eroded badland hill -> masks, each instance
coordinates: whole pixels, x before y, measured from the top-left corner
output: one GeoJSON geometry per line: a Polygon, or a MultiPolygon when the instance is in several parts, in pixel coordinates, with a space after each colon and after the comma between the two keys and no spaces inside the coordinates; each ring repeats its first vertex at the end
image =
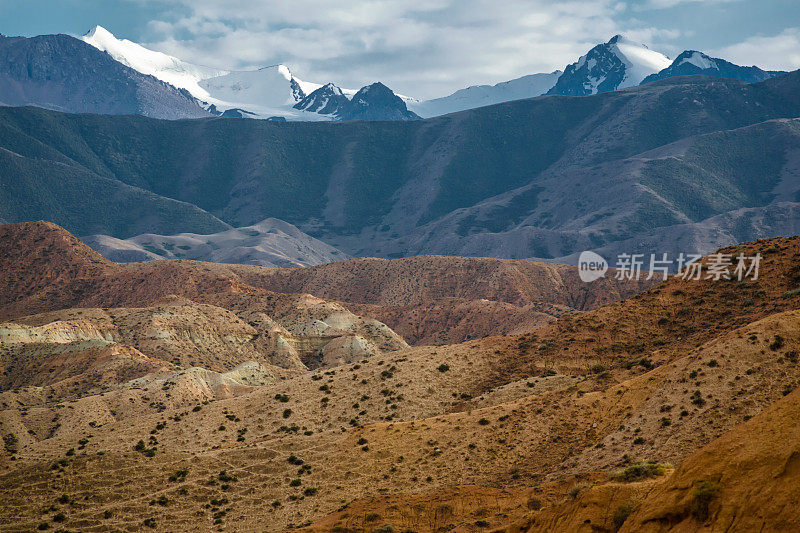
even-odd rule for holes
{"type": "Polygon", "coordinates": [[[584,287],[570,267],[477,259],[422,257],[397,261],[362,259],[290,271],[179,261],[117,265],[103,259],[56,225],[38,223],[0,226],[0,364],[0,426],[5,448],[0,458],[0,522],[7,531],[28,531],[42,527],[79,531],[199,530],[276,531],[300,527],[313,531],[753,531],[787,531],[800,521],[797,487],[800,447],[797,432],[800,326],[800,238],[780,238],[738,245],[723,252],[763,255],[758,280],[685,280],[675,277],[651,288],[608,280],[584,287]]]}

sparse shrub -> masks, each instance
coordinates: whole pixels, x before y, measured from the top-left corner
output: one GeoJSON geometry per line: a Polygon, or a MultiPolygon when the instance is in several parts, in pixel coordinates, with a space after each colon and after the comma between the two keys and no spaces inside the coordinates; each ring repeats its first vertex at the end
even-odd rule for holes
{"type": "Polygon", "coordinates": [[[301,479],[297,478],[292,480],[291,480],[289,484],[290,487],[296,487],[300,486],[302,482],[301,479]]]}
{"type": "Polygon", "coordinates": [[[17,448],[18,440],[14,433],[7,433],[3,438],[5,450],[9,453],[13,454],[17,452],[17,448]]]}
{"type": "Polygon", "coordinates": [[[188,474],[188,470],[184,469],[180,470],[179,470],[168,478],[170,482],[183,482],[188,474]]]}
{"type": "Polygon", "coordinates": [[[145,527],[152,528],[156,528],[156,522],[154,518],[146,518],[143,523],[145,527]]]}
{"type": "Polygon", "coordinates": [[[789,290],[783,293],[782,297],[785,298],[791,298],[800,295],[800,288],[796,288],[798,289],[789,290]]]}
{"type": "Polygon", "coordinates": [[[577,499],[578,495],[583,491],[591,487],[591,485],[587,483],[578,483],[570,489],[569,494],[573,499],[577,499]]]}
{"type": "Polygon", "coordinates": [[[634,507],[632,503],[628,502],[619,505],[615,510],[612,516],[612,523],[614,531],[619,531],[626,520],[633,513],[634,507]]]}
{"type": "Polygon", "coordinates": [[[540,499],[533,497],[528,500],[527,505],[528,509],[536,511],[540,510],[542,507],[542,503],[540,499]]]}
{"type": "Polygon", "coordinates": [[[632,482],[663,475],[667,469],[671,468],[671,465],[652,462],[636,464],[611,474],[610,478],[615,481],[632,482]]]}
{"type": "Polygon", "coordinates": [[[697,390],[692,394],[691,398],[691,402],[699,407],[701,407],[706,404],[706,400],[702,398],[702,396],[699,390],[697,390]]]}
{"type": "Polygon", "coordinates": [[[438,370],[438,371],[443,373],[449,371],[450,368],[448,364],[442,364],[437,368],[438,370]]]}
{"type": "Polygon", "coordinates": [[[289,418],[291,415],[293,411],[290,409],[285,409],[282,414],[282,417],[285,419],[289,418]]]}
{"type": "Polygon", "coordinates": [[[607,368],[602,364],[598,363],[590,366],[589,371],[591,373],[595,374],[599,374],[605,372],[607,368]]]}
{"type": "Polygon", "coordinates": [[[785,342],[784,338],[781,335],[777,334],[774,337],[773,341],[770,343],[769,348],[774,351],[778,350],[783,347],[785,342]]]}
{"type": "Polygon", "coordinates": [[[228,474],[226,470],[221,470],[218,476],[219,481],[224,482],[234,482],[238,480],[237,476],[232,476],[228,474]]]}
{"type": "Polygon", "coordinates": [[[716,498],[721,488],[718,483],[711,481],[701,481],[695,488],[692,493],[691,514],[701,522],[705,522],[709,516],[709,506],[712,500],[716,498]]]}
{"type": "Polygon", "coordinates": [[[482,418],[477,422],[480,423],[478,424],[483,426],[491,424],[489,420],[485,418],[482,418]]]}

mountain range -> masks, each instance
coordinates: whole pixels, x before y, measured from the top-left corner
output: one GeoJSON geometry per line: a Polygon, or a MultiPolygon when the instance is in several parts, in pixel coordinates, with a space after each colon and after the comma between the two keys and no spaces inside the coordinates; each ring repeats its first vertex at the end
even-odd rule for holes
{"type": "Polygon", "coordinates": [[[181,233],[212,234],[276,217],[349,256],[397,257],[424,254],[478,256],[574,262],[581,251],[592,248],[604,254],[704,252],[743,240],[796,233],[800,184],[794,164],[797,157],[800,73],[793,72],[755,83],[704,76],[680,76],[581,98],[553,95],[498,104],[425,120],[333,123],[310,122],[286,124],[255,120],[162,121],[134,116],[66,114],[34,108],[0,108],[0,157],[4,166],[0,217],[8,221],[43,219],[54,221],[80,236],[103,234],[124,240],[144,233],[171,235],[181,233]]]}
{"type": "Polygon", "coordinates": [[[673,62],[662,54],[620,35],[594,47],[576,62],[554,72],[529,75],[493,85],[471,86],[444,97],[422,100],[395,94],[378,81],[359,90],[341,88],[332,82],[322,84],[303,81],[282,64],[244,71],[229,70],[196,65],[115,36],[104,28],[98,26],[72,42],[68,36],[41,36],[33,39],[13,38],[15,62],[22,66],[22,53],[29,64],[35,56],[37,74],[29,68],[5,73],[5,105],[34,105],[71,112],[89,112],[123,114],[135,113],[158,118],[195,118],[209,114],[223,117],[276,119],[297,121],[342,120],[416,120],[504,102],[550,94],[581,96],[617,90],[672,76],[702,74],[750,81],[761,81],[779,73],[752,67],[743,67],[693,51],[685,51],[673,62]],[[138,77],[138,96],[126,96],[112,87],[124,85],[132,73],[119,64],[150,78],[138,77]],[[68,69],[73,72],[71,81],[62,80],[64,66],[83,57],[83,65],[97,63],[97,70],[68,69]],[[80,41],[105,54],[120,65],[113,66],[80,46],[80,41]],[[108,92],[104,99],[123,99],[112,106],[92,93],[108,92]],[[42,47],[40,41],[60,41],[59,47],[42,47]],[[173,90],[159,86],[156,80],[169,84],[173,90]],[[367,92],[369,87],[382,87],[386,90],[367,92]],[[173,94],[176,90],[184,94],[182,99],[173,94]]]}

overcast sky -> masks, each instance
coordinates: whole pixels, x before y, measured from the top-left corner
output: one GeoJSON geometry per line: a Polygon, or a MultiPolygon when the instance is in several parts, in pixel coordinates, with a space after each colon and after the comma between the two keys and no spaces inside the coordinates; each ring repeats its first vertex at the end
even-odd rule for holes
{"type": "Polygon", "coordinates": [[[231,0],[0,0],[0,33],[27,36],[48,33],[81,34],[98,24],[116,34],[195,63],[227,69],[249,68],[284,63],[301,79],[322,83],[330,81],[347,88],[357,88],[379,79],[399,93],[422,98],[443,96],[467,85],[498,82],[528,74],[561,69],[597,44],[620,32],[674,58],[683,49],[698,49],[741,64],[755,64],[768,69],[800,69],[800,0],[578,0],[561,2],[544,0],[231,0]]]}

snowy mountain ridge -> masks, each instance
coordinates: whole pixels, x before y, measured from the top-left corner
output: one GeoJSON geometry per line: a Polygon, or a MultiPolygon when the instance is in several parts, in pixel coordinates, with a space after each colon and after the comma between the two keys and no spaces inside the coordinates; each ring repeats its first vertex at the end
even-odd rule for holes
{"type": "Polygon", "coordinates": [[[322,85],[303,81],[295,77],[286,65],[280,64],[247,71],[235,71],[219,69],[192,64],[170,55],[149,49],[126,39],[120,39],[101,26],[97,26],[79,38],[97,49],[108,53],[113,59],[143,74],[151,75],[160,80],[187,91],[204,104],[207,109],[213,105],[214,110],[221,112],[231,109],[244,109],[262,118],[281,116],[296,120],[321,120],[326,118],[291,110],[292,106],[322,85]]]}
{"type": "Polygon", "coordinates": [[[542,73],[529,75],[492,85],[476,85],[461,89],[448,96],[428,100],[407,102],[408,108],[422,117],[427,118],[500,103],[539,96],[545,94],[556,82],[562,71],[558,70],[551,73],[542,73]]]}
{"type": "Polygon", "coordinates": [[[670,66],[672,62],[667,56],[649,49],[647,46],[632,41],[620,35],[616,35],[606,43],[600,44],[594,47],[576,62],[568,65],[556,83],[547,93],[574,96],[583,96],[617,90],[638,85],[649,75],[657,73],[670,66]]]}
{"type": "Polygon", "coordinates": [[[428,118],[470,109],[548,94],[553,95],[584,96],[627,88],[670,76],[700,74],[740,79],[744,81],[760,81],[777,74],[754,67],[743,67],[689,49],[673,61],[665,55],[618,34],[607,42],[596,45],[562,71],[533,74],[491,85],[474,85],[440,98],[421,100],[391,92],[404,104],[405,111],[387,94],[382,94],[380,100],[385,106],[386,117],[373,113],[355,112],[356,107],[368,108],[369,102],[352,103],[354,96],[370,86],[357,90],[340,88],[333,83],[322,84],[304,81],[296,77],[286,65],[279,64],[252,70],[226,70],[192,64],[164,53],[152,50],[126,39],[119,39],[100,25],[79,38],[129,67],[186,91],[202,103],[206,111],[221,116],[241,116],[305,121],[318,120],[341,120],[346,116],[371,116],[373,120],[387,120],[391,117],[428,118]]]}

